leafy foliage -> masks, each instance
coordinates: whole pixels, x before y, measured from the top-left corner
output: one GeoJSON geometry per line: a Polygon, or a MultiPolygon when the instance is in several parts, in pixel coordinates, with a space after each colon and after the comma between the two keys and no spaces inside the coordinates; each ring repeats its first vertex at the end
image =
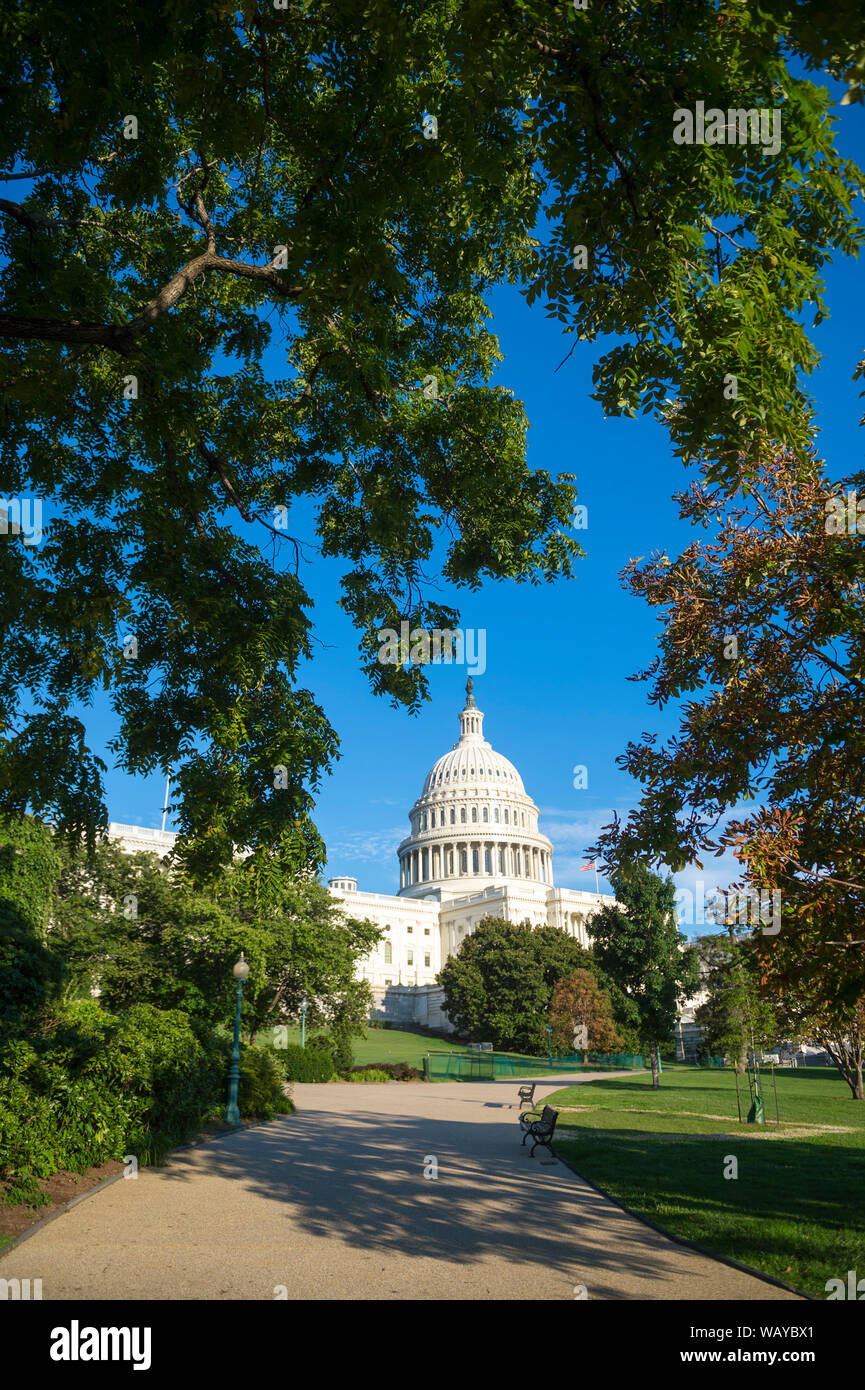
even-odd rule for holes
{"type": "Polygon", "coordinates": [[[321,864],[323,848],[311,821],[312,793],[337,753],[337,738],[299,672],[315,641],[300,567],[316,549],[343,562],[343,604],[358,626],[361,659],[375,690],[416,709],[428,690],[424,669],[381,666],[376,633],[384,625],[454,626],[455,610],[424,596],[429,563],[457,586],[477,586],[482,575],[535,580],[568,573],[580,547],[564,530],[572,513],[574,488],[526,467],[524,409],[509,391],[488,384],[500,356],[483,297],[487,287],[527,266],[538,195],[529,138],[520,128],[524,94],[497,90],[480,71],[452,81],[457,3],[366,13],[340,0],[238,11],[177,0],[104,26],[99,16],[29,3],[0,18],[4,110],[0,163],[33,173],[18,201],[2,201],[0,337],[6,350],[0,456],[10,492],[41,498],[52,519],[45,546],[0,548],[6,632],[0,686],[4,805],[52,815],[70,833],[92,832],[104,819],[101,762],[87,749],[84,723],[68,707],[106,688],[121,724],[114,751],[133,774],[172,764],[186,860],[205,877],[231,861],[233,843],[248,847],[264,884],[274,858],[296,871],[321,864]],[[303,541],[292,508],[304,497],[316,506],[316,543],[303,541]],[[446,101],[438,140],[423,138],[422,115],[446,101]],[[37,712],[21,710],[21,692],[31,693],[37,712]],[[138,643],[133,660],[123,650],[128,634],[138,643]]]}
{"type": "Polygon", "coordinates": [[[579,970],[556,983],[550,1004],[549,1021],[552,1026],[551,1043],[553,1050],[561,1056],[576,1051],[582,1051],[584,1055],[590,1050],[595,1053],[605,1054],[621,1052],[624,1048],[624,1041],[615,1028],[609,996],[599,987],[594,975],[588,970],[579,970]],[[583,1026],[586,1030],[584,1042],[577,1047],[573,1041],[576,1026],[583,1026]]]}
{"type": "Polygon", "coordinates": [[[351,1075],[354,1076],[360,1073],[373,1071],[377,1073],[382,1073],[390,1079],[400,1081],[413,1081],[422,1079],[423,1074],[420,1070],[405,1063],[374,1062],[352,1067],[351,1075]]]}
{"type": "MultiPolygon", "coordinates": [[[[438,977],[445,991],[444,1007],[457,1031],[476,1040],[491,1042],[495,1048],[542,1056],[547,1048],[546,1023],[553,991],[558,981],[581,969],[592,972],[602,986],[609,984],[592,954],[561,929],[550,927],[533,928],[486,916],[462,942],[457,952],[448,959],[438,977]]],[[[633,1021],[633,1010],[621,991],[612,991],[614,1012],[619,1004],[626,1021],[633,1021]]]]}
{"type": "Polygon", "coordinates": [[[335,1073],[336,1069],[332,1047],[326,1039],[319,1039],[315,1044],[312,1039],[306,1047],[290,1044],[284,1048],[279,1048],[276,1053],[285,1079],[290,1082],[322,1083],[330,1081],[335,1073]]]}
{"type": "Polygon", "coordinates": [[[748,1055],[755,1050],[773,1045],[779,1036],[778,1022],[772,1004],[760,994],[760,968],[754,952],[745,943],[722,937],[701,938],[697,948],[705,971],[701,980],[709,998],[695,1010],[695,1020],[702,1031],[704,1045],[710,1054],[729,1056],[732,1064],[741,1075],[745,1071],[748,1055]]]}
{"type": "Polygon", "coordinates": [[[675,893],[672,881],[654,874],[642,863],[636,862],[611,880],[617,903],[605,906],[588,920],[587,929],[594,942],[595,953],[601,967],[628,995],[638,1009],[642,1037],[651,1048],[653,1088],[658,1086],[657,1046],[673,1032],[679,1002],[695,991],[699,977],[699,967],[695,948],[683,947],[685,939],[678,931],[674,911],[675,893]]]}
{"type": "Polygon", "coordinates": [[[230,863],[233,844],[247,845],[264,890],[276,859],[296,870],[321,862],[311,797],[337,753],[336,734],[299,672],[315,641],[301,567],[308,558],[295,503],[312,499],[319,550],[343,563],[343,605],[358,626],[360,658],[375,691],[416,709],[428,691],[423,666],[381,666],[375,636],[383,625],[454,626],[456,610],[429,597],[429,568],[459,588],[489,577],[539,581],[569,574],[580,547],[570,534],[573,481],[526,468],[524,409],[508,390],[488,384],[500,354],[483,297],[491,284],[513,278],[580,342],[615,336],[594,369],[595,395],[608,413],[663,412],[682,457],[709,447],[720,480],[753,454],[758,427],[802,457],[813,420],[800,380],[818,360],[801,319],[825,316],[820,270],[833,251],[855,252],[862,236],[850,206],[863,176],[834,152],[827,94],[786,65],[791,54],[848,80],[850,99],[860,99],[865,27],[856,0],[835,7],[770,0],[756,8],[735,0],[550,7],[548,0],[421,0],[359,11],[347,0],[287,0],[284,9],[205,7],[179,0],[113,16],[31,1],[0,11],[0,75],[5,93],[0,158],[17,196],[2,200],[2,462],[9,492],[42,499],[52,519],[44,547],[0,547],[4,640],[0,677],[1,783],[5,808],[54,816],[65,831],[92,835],[105,818],[101,764],[72,705],[107,689],[121,725],[113,751],[130,773],[173,767],[184,858],[204,877],[230,863]],[[725,110],[780,109],[784,134],[777,152],[754,143],[676,145],[673,113],[700,100],[725,110]],[[575,246],[588,251],[586,270],[575,268],[575,246]],[[273,380],[268,348],[285,363],[273,380]]]}

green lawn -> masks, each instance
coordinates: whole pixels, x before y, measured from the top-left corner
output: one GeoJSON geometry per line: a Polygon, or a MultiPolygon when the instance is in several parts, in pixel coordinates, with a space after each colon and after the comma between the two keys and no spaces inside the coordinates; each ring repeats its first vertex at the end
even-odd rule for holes
{"type": "MultiPolygon", "coordinates": [[[[393,1029],[367,1029],[363,1038],[352,1038],[352,1048],[356,1066],[380,1061],[395,1062],[404,1062],[423,1071],[423,1056],[430,1051],[442,1051],[465,1052],[465,1046],[458,1043],[393,1029]]],[[[288,1028],[288,1042],[299,1044],[301,1037],[300,1029],[288,1028]]],[[[271,1033],[261,1033],[261,1042],[270,1041],[271,1033]]]]}
{"type": "MultiPolygon", "coordinates": [[[[465,1053],[466,1045],[450,1039],[431,1037],[394,1029],[367,1029],[363,1038],[352,1038],[352,1048],[356,1066],[376,1062],[404,1062],[423,1071],[423,1056],[432,1052],[465,1053]]],[[[546,1057],[535,1058],[513,1053],[499,1053],[514,1058],[514,1078],[529,1076],[542,1076],[549,1069],[546,1057]]],[[[301,1037],[300,1028],[288,1028],[288,1042],[299,1044],[301,1037]]],[[[271,1042],[273,1032],[266,1030],[259,1034],[259,1041],[263,1044],[271,1042]]],[[[562,1065],[553,1069],[563,1071],[562,1065]]]]}
{"type": "MultiPolygon", "coordinates": [[[[587,1109],[561,1111],[556,1132],[555,1149],[573,1167],[628,1206],[669,1231],[770,1274],[824,1300],[827,1279],[846,1278],[849,1268],[865,1278],[865,1103],[852,1101],[846,1084],[830,1070],[788,1071],[776,1075],[781,1126],[738,1123],[733,1072],[679,1067],[663,1072],[661,1088],[653,1093],[648,1077],[612,1079],[563,1088],[547,1100],[556,1107],[583,1106],[587,1109]],[[723,1177],[730,1155],[738,1159],[738,1179],[723,1177]]],[[[770,1080],[765,1093],[766,1119],[775,1120],[774,1096],[770,1080]]],[[[740,1078],[744,1116],[747,1112],[747,1082],[740,1078]]]]}

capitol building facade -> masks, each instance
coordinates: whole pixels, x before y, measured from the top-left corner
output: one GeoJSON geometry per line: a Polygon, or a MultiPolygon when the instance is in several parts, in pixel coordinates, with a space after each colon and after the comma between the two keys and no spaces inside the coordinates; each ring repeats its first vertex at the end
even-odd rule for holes
{"type": "Polygon", "coordinates": [[[494,916],[515,923],[559,927],[588,947],[587,920],[604,905],[615,902],[612,896],[555,887],[552,842],[539,830],[539,813],[514,765],[490,746],[483,733],[484,715],[476,706],[470,677],[460,721],[460,740],[433,765],[409,814],[410,832],[398,847],[399,891],[393,895],[364,892],[353,877],[331,877],[327,886],[351,917],[373,920],[385,934],[378,946],[359,966],[358,975],[370,982],[375,1000],[374,1017],[446,1028],[450,1026],[442,1007],[443,990],[436,983],[436,974],[483,917],[494,916]]]}

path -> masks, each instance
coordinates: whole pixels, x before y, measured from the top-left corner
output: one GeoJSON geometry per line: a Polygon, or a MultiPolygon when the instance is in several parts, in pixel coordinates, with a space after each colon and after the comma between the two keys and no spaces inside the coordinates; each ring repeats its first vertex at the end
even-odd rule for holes
{"type": "MultiPolygon", "coordinates": [[[[533,1160],[518,1139],[515,1080],[486,1082],[296,1085],[297,1114],[182,1151],[163,1169],[144,1169],[135,1180],[121,1180],[66,1212],[0,1259],[0,1278],[42,1278],[44,1299],[271,1299],[282,1288],[289,1299],[574,1299],[574,1285],[585,1285],[589,1299],[796,1299],[795,1295],[686,1249],[627,1215],[540,1149],[533,1160]],[[429,1154],[438,1161],[437,1181],[422,1176],[429,1154]]],[[[539,1082],[536,1100],[575,1080],[569,1076],[539,1082]]]]}

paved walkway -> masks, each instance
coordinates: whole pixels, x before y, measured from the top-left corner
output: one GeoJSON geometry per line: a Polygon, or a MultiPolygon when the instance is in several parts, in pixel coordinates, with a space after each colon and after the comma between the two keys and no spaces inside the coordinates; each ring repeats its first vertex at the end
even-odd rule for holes
{"type": "MultiPolygon", "coordinates": [[[[44,1299],[273,1299],[277,1290],[290,1299],[574,1300],[574,1285],[584,1285],[589,1299],[793,1299],[797,1296],[677,1245],[630,1217],[540,1150],[532,1160],[516,1129],[516,1081],[479,1083],[296,1085],[297,1114],[183,1151],[164,1169],[144,1169],[136,1180],[121,1180],[49,1223],[0,1261],[0,1278],[42,1278],[44,1299]],[[438,1161],[438,1179],[423,1178],[430,1155],[438,1161]]],[[[546,1079],[537,1087],[536,1099],[574,1081],[574,1076],[546,1079]]]]}

